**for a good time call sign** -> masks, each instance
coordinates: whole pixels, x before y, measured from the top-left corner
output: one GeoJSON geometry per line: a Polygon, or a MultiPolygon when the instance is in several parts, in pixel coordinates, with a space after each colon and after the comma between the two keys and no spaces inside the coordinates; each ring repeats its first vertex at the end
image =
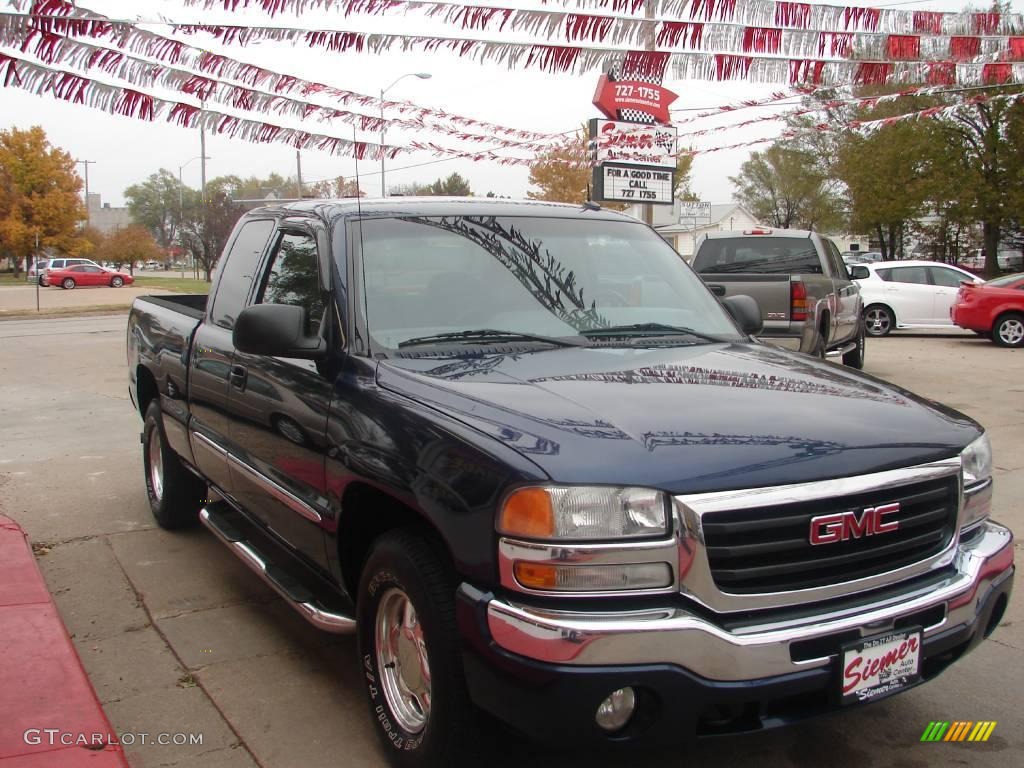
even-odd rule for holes
{"type": "Polygon", "coordinates": [[[671,204],[673,199],[673,170],[651,167],[643,167],[605,164],[598,169],[600,176],[601,198],[606,201],[633,203],[656,203],[671,204]]]}

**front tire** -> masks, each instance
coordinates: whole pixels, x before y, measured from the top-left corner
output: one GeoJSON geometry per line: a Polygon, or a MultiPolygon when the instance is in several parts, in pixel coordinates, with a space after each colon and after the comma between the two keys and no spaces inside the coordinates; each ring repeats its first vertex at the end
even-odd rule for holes
{"type": "Polygon", "coordinates": [[[114,288],[119,288],[123,286],[124,282],[123,278],[119,277],[120,276],[115,276],[111,281],[110,285],[114,288]]]}
{"type": "Polygon", "coordinates": [[[462,665],[461,647],[456,625],[454,600],[457,583],[453,570],[440,545],[411,529],[399,529],[385,534],[376,541],[361,575],[357,603],[357,636],[363,678],[372,719],[391,764],[399,768],[437,768],[470,764],[477,750],[477,714],[469,698],[462,665]]]}
{"type": "Polygon", "coordinates": [[[862,320],[859,324],[859,328],[856,343],[856,348],[843,355],[843,364],[849,367],[859,370],[863,369],[865,360],[866,340],[865,324],[862,320]]]}
{"type": "Polygon", "coordinates": [[[889,307],[881,304],[876,304],[868,306],[864,311],[864,319],[866,334],[873,337],[882,337],[888,335],[895,326],[896,322],[893,312],[889,307]]]}
{"type": "Polygon", "coordinates": [[[62,282],[62,288],[68,290],[74,289],[76,287],[76,283],[74,279],[70,278],[65,278],[62,282]]]}
{"type": "Polygon", "coordinates": [[[186,469],[168,444],[164,430],[159,399],[155,398],[149,405],[145,414],[143,433],[143,451],[145,482],[151,510],[158,525],[165,529],[176,529],[194,526],[198,521],[198,512],[207,494],[205,485],[194,475],[186,469]]]}
{"type": "Polygon", "coordinates": [[[1024,346],[1024,315],[1016,313],[1006,313],[998,318],[993,326],[992,337],[995,344],[1005,347],[1019,347],[1024,346]]]}

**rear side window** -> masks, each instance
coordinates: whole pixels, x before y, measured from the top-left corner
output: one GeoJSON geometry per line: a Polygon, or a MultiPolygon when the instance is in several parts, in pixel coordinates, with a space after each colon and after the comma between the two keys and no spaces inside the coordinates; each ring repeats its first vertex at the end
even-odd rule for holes
{"type": "Polygon", "coordinates": [[[962,281],[970,279],[965,276],[952,270],[939,267],[929,267],[934,284],[938,286],[949,287],[958,287],[962,281]]]}
{"type": "Polygon", "coordinates": [[[230,250],[225,256],[223,270],[220,276],[211,314],[213,322],[222,327],[230,329],[234,327],[235,320],[245,305],[264,250],[275,225],[274,220],[253,220],[244,224],[232,244],[230,250]]]}
{"type": "Polygon", "coordinates": [[[810,238],[766,237],[751,236],[740,238],[720,238],[708,239],[701,245],[693,264],[695,271],[702,274],[743,273],[766,274],[822,274],[820,259],[810,238]]]}
{"type": "Polygon", "coordinates": [[[921,284],[925,285],[929,284],[926,267],[899,267],[897,268],[878,269],[877,273],[884,281],[913,284],[921,284]]]}

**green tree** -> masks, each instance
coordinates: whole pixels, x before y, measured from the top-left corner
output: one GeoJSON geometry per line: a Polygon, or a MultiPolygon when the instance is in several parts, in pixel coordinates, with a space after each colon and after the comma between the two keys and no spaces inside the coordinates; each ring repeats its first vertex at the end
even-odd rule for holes
{"type": "Polygon", "coordinates": [[[180,185],[177,177],[166,169],[161,169],[141,183],[130,186],[124,193],[133,220],[147,228],[161,248],[167,249],[175,245],[178,239],[178,229],[185,188],[180,185]]]}
{"type": "Polygon", "coordinates": [[[983,244],[986,257],[985,274],[991,277],[999,273],[997,257],[1003,230],[1011,227],[1014,220],[1020,221],[1021,177],[1024,172],[1024,157],[1020,152],[1018,129],[1012,102],[996,98],[992,101],[961,105],[954,110],[952,118],[938,121],[947,176],[947,188],[953,190],[963,218],[970,218],[981,223],[983,244]]]}
{"type": "Polygon", "coordinates": [[[932,209],[940,185],[935,154],[935,126],[927,122],[904,120],[880,128],[866,136],[850,133],[840,148],[837,166],[838,173],[847,186],[850,206],[850,226],[853,231],[873,233],[880,242],[883,258],[888,259],[903,255],[904,241],[913,222],[932,209]]]}
{"type": "Polygon", "coordinates": [[[306,193],[317,198],[326,199],[358,197],[364,197],[366,194],[355,179],[347,179],[341,175],[333,179],[327,179],[314,183],[306,193]]]}
{"type": "Polygon", "coordinates": [[[184,205],[181,227],[184,245],[201,265],[207,281],[236,223],[246,209],[235,200],[246,199],[245,181],[236,176],[224,176],[212,179],[207,183],[205,201],[200,191],[187,188],[183,191],[184,205]]]}
{"type": "Polygon", "coordinates": [[[729,179],[736,187],[735,198],[757,218],[777,228],[792,228],[814,230],[830,230],[842,224],[842,200],[830,185],[828,175],[816,162],[811,152],[782,143],[777,143],[764,152],[754,152],[742,166],[738,175],[729,179]]]}
{"type": "Polygon", "coordinates": [[[463,177],[457,172],[454,172],[445,178],[439,178],[430,184],[423,188],[420,194],[431,196],[456,196],[463,197],[473,195],[468,180],[463,177]]]}
{"type": "Polygon", "coordinates": [[[79,226],[87,213],[79,195],[82,183],[76,173],[74,160],[68,153],[51,145],[41,127],[36,126],[26,130],[0,131],[0,255],[12,260],[16,276],[20,274],[21,262],[34,252],[37,236],[40,248],[52,248],[64,253],[75,255],[89,249],[90,243],[79,235],[79,226]]]}

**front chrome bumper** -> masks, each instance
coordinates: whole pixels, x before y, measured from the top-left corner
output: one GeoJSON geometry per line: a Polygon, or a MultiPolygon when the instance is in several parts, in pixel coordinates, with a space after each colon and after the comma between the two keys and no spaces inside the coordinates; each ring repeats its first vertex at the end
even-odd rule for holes
{"type": "MultiPolygon", "coordinates": [[[[809,606],[796,616],[778,610],[761,612],[748,623],[731,622],[727,628],[700,614],[675,606],[632,611],[569,611],[542,609],[494,597],[487,604],[485,620],[494,643],[503,650],[534,660],[564,665],[613,665],[674,664],[712,681],[739,681],[759,679],[828,666],[838,651],[838,640],[833,654],[795,660],[791,644],[855,632],[864,637],[887,631],[900,620],[927,612],[938,619],[923,628],[925,641],[958,626],[972,624],[992,588],[1001,587],[1013,574],[1013,537],[1009,529],[987,520],[978,532],[958,544],[951,567],[923,583],[919,580],[885,589],[872,602],[819,609],[809,606]]],[[[466,595],[475,590],[463,584],[466,595]]]]}

